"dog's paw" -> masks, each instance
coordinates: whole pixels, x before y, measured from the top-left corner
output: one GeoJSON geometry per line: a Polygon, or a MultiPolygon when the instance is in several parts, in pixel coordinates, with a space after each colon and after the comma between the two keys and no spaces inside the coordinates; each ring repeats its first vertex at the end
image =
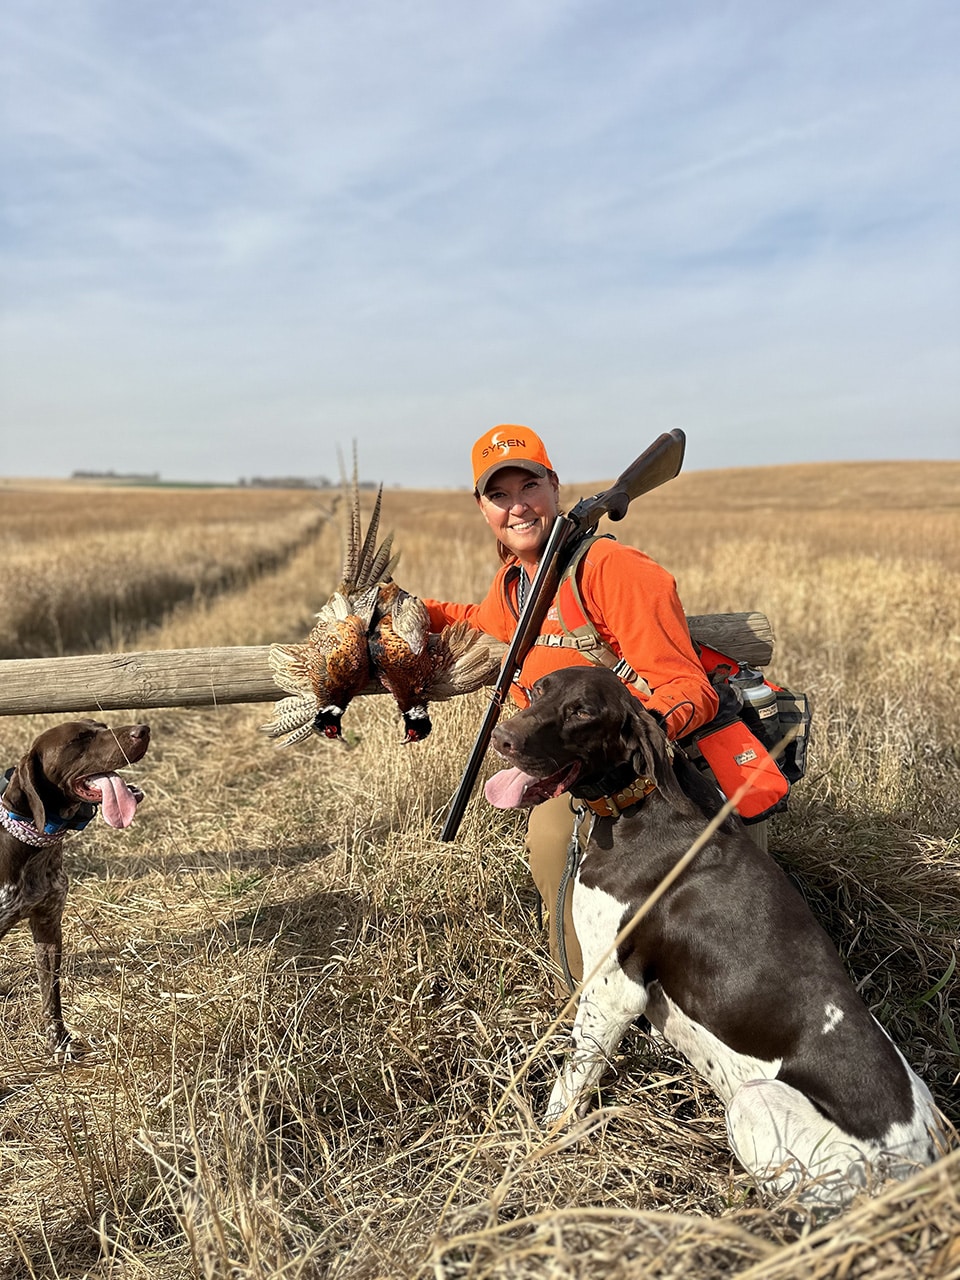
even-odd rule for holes
{"type": "Polygon", "coordinates": [[[58,1063],[65,1064],[78,1061],[85,1057],[88,1051],[87,1045],[81,1040],[70,1034],[64,1026],[51,1027],[48,1033],[48,1042],[53,1060],[58,1063]]]}
{"type": "Polygon", "coordinates": [[[548,1130],[558,1126],[567,1128],[583,1117],[589,1109],[589,1101],[573,1099],[560,1081],[554,1088],[543,1116],[542,1127],[548,1130]]]}

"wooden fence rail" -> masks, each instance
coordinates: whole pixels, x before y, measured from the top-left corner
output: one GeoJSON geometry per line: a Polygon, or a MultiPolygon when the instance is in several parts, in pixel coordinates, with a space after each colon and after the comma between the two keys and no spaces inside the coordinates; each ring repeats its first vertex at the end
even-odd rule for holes
{"type": "MultiPolygon", "coordinates": [[[[72,713],[168,707],[205,707],[233,703],[273,702],[286,695],[273,682],[268,660],[269,646],[231,647],[84,655],[56,658],[14,659],[0,661],[0,716],[68,712],[72,713]]],[[[773,650],[773,635],[767,618],[759,612],[688,617],[693,638],[754,666],[768,665],[773,650]]],[[[378,684],[369,685],[365,694],[384,692],[378,684]]]]}
{"type": "Polygon", "coordinates": [[[106,711],[133,708],[212,706],[217,704],[274,701],[283,695],[273,681],[268,661],[269,646],[255,646],[82,655],[70,657],[9,660],[0,663],[0,716],[44,712],[106,711]]]}

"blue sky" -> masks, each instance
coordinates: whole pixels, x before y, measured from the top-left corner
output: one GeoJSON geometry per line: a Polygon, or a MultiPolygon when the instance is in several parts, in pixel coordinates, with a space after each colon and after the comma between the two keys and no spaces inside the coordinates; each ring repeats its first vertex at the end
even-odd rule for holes
{"type": "Polygon", "coordinates": [[[960,6],[950,0],[712,0],[648,2],[357,0],[170,0],[160,5],[88,0],[7,0],[0,13],[2,211],[0,215],[0,475],[65,475],[78,468],[159,471],[165,478],[233,480],[246,475],[336,475],[336,450],[357,439],[363,476],[411,486],[465,485],[471,441],[496,422],[524,422],[542,433],[563,479],[612,477],[664,429],[687,431],[687,469],[831,459],[960,458],[960,6]]]}

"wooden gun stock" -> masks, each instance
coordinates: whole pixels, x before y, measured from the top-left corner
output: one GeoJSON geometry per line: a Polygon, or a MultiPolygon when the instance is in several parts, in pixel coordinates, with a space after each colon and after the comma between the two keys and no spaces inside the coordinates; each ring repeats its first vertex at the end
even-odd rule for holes
{"type": "Polygon", "coordinates": [[[569,518],[575,521],[581,531],[593,530],[604,515],[615,522],[623,518],[631,501],[679,475],[682,466],[685,447],[685,434],[676,429],[662,435],[652,444],[623,472],[609,489],[593,497],[581,500],[572,510],[569,518]]]}
{"type": "Polygon", "coordinates": [[[622,473],[609,489],[593,497],[580,500],[568,515],[556,518],[510,644],[505,655],[485,713],[440,835],[441,842],[449,842],[456,836],[511,683],[537,636],[556,592],[567,557],[564,553],[575,539],[592,531],[605,515],[612,520],[622,519],[633,499],[661,485],[678,474],[683,462],[686,435],[678,429],[662,435],[622,473]]]}

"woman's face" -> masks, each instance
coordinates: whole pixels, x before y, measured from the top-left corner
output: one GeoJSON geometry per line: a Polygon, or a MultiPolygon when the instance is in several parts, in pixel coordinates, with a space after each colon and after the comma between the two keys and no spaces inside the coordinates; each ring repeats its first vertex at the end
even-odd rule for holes
{"type": "Polygon", "coordinates": [[[540,478],[521,468],[505,467],[497,472],[487,487],[485,494],[477,499],[485,520],[500,542],[526,565],[535,565],[558,512],[559,494],[557,478],[553,475],[540,478]]]}

